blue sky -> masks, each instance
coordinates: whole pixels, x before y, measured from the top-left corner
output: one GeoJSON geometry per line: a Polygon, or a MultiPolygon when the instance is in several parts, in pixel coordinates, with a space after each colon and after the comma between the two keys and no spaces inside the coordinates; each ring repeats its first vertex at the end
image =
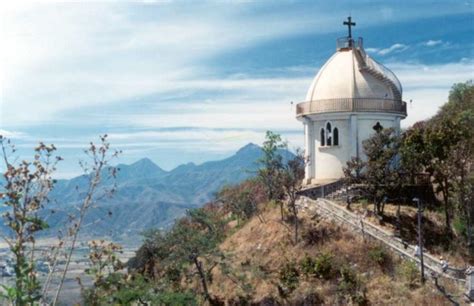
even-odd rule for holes
{"type": "Polygon", "coordinates": [[[356,22],[353,36],[362,36],[367,52],[395,72],[404,86],[404,101],[413,100],[404,127],[429,117],[445,102],[451,85],[474,78],[474,1],[156,1],[133,2],[46,2],[15,4],[0,4],[2,42],[0,68],[1,99],[0,104],[0,132],[11,138],[17,145],[20,158],[31,156],[31,150],[38,141],[54,143],[65,160],[58,168],[58,177],[70,177],[81,173],[77,163],[87,143],[108,132],[113,147],[124,150],[119,162],[130,163],[147,156],[165,169],[171,169],[182,163],[191,162],[199,163],[228,156],[249,142],[261,143],[267,129],[281,133],[294,148],[303,145],[302,124],[295,120],[294,107],[289,103],[302,101],[311,82],[318,70],[335,51],[335,40],[347,34],[342,22],[350,13],[356,22]]]}

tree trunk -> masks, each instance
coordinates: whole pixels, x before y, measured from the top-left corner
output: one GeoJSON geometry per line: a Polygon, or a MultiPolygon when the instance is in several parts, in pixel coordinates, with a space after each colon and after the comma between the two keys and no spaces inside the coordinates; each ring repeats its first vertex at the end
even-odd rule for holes
{"type": "Polygon", "coordinates": [[[197,256],[193,256],[193,261],[198,272],[203,290],[204,292],[204,298],[208,301],[210,301],[210,296],[208,290],[205,273],[204,272],[202,268],[202,263],[198,260],[197,256]]]}
{"type": "Polygon", "coordinates": [[[467,205],[469,206],[467,209],[468,214],[467,219],[467,242],[469,249],[469,251],[471,258],[474,258],[474,242],[472,241],[472,237],[473,233],[472,232],[472,228],[474,213],[474,205],[468,201],[467,205]]]}
{"type": "Polygon", "coordinates": [[[397,227],[397,232],[400,238],[401,236],[402,231],[401,228],[401,204],[402,203],[398,202],[397,215],[397,222],[396,220],[397,224],[396,223],[397,227]]]}
{"type": "Polygon", "coordinates": [[[294,224],[295,234],[294,238],[295,244],[295,246],[298,242],[298,219],[296,205],[294,204],[292,205],[293,211],[294,224]]]}
{"type": "Polygon", "coordinates": [[[447,189],[448,187],[446,179],[445,182],[446,186],[443,186],[443,195],[445,215],[445,229],[446,233],[450,233],[451,231],[451,222],[449,210],[449,192],[447,189]]]}
{"type": "Polygon", "coordinates": [[[460,170],[459,191],[460,189],[459,196],[459,202],[461,203],[462,209],[466,223],[466,241],[468,248],[470,256],[474,259],[474,248],[472,240],[472,217],[473,203],[471,203],[471,200],[466,193],[469,190],[466,190],[466,175],[465,166],[466,165],[462,164],[459,166],[460,170]]]}
{"type": "Polygon", "coordinates": [[[284,202],[280,201],[280,207],[281,219],[283,222],[284,218],[284,210],[283,203],[284,202]]]}

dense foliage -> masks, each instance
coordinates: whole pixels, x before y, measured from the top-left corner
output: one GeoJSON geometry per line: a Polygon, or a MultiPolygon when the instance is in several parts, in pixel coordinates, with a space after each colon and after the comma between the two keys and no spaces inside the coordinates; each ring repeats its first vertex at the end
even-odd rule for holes
{"type": "Polygon", "coordinates": [[[424,177],[431,182],[435,192],[439,195],[440,203],[428,203],[433,207],[439,207],[444,211],[445,219],[445,233],[451,236],[453,229],[452,219],[456,220],[458,234],[464,235],[473,255],[472,227],[474,215],[473,195],[474,177],[473,165],[474,157],[474,85],[470,82],[460,84],[455,84],[450,92],[449,100],[438,112],[434,117],[424,122],[418,122],[400,135],[396,135],[393,130],[387,129],[378,132],[363,143],[364,152],[367,157],[366,161],[354,158],[348,162],[344,172],[349,184],[360,183],[366,186],[365,190],[375,203],[377,213],[383,214],[382,199],[390,195],[404,196],[401,192],[402,186],[420,184],[424,177]]]}

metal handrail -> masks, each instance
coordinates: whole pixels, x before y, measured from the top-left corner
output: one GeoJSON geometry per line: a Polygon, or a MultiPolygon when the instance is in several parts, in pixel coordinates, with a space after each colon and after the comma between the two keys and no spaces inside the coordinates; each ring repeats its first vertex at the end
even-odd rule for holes
{"type": "Polygon", "coordinates": [[[366,59],[366,65],[370,68],[378,72],[386,78],[390,80],[394,85],[399,92],[400,96],[401,96],[403,91],[402,86],[399,80],[396,76],[391,70],[384,66],[374,59],[370,57],[370,61],[366,59]]]}
{"type": "Polygon", "coordinates": [[[363,41],[362,37],[359,37],[358,40],[355,40],[351,38],[347,37],[341,37],[336,40],[336,49],[338,50],[345,49],[358,48],[362,48],[363,46],[363,41]]]}
{"type": "MultiPolygon", "coordinates": [[[[361,219],[360,222],[364,223],[365,231],[388,245],[401,251],[402,250],[395,245],[404,243],[398,238],[394,237],[392,233],[378,227],[370,222],[365,221],[361,219]],[[385,241],[381,236],[385,237],[385,241]]],[[[353,213],[345,210],[329,200],[320,197],[317,201],[325,203],[326,207],[325,208],[337,217],[345,219],[345,222],[353,225],[355,224],[343,216],[347,215],[354,219],[360,218],[353,213]],[[341,212],[344,215],[340,215],[341,212]]],[[[458,281],[465,282],[464,276],[466,269],[462,268],[448,267],[446,271],[443,271],[444,276],[447,276],[458,281]]],[[[433,265],[438,268],[438,272],[442,271],[441,265],[443,264],[430,254],[426,253],[424,255],[429,262],[424,265],[432,270],[433,270],[433,265]]],[[[413,256],[414,252],[414,246],[408,245],[410,252],[402,251],[415,261],[419,260],[413,256]]]]}
{"type": "Polygon", "coordinates": [[[396,113],[405,116],[407,115],[406,102],[398,100],[389,99],[367,98],[340,98],[336,99],[324,99],[298,103],[296,107],[296,115],[299,116],[311,114],[334,112],[375,112],[396,113]]]}

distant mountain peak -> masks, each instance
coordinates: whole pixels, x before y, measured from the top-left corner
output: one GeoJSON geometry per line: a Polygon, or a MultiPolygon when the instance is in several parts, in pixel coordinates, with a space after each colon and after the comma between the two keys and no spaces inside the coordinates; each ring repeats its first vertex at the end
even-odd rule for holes
{"type": "Polygon", "coordinates": [[[151,160],[152,159],[147,158],[143,158],[129,165],[130,168],[135,169],[141,169],[145,170],[145,169],[153,171],[164,172],[166,171],[162,169],[151,160]]]}
{"type": "Polygon", "coordinates": [[[247,152],[251,152],[260,151],[261,149],[261,147],[253,143],[248,143],[248,144],[239,149],[236,153],[237,154],[245,153],[247,152]]]}
{"type": "Polygon", "coordinates": [[[146,157],[141,159],[140,159],[137,161],[131,164],[130,165],[130,166],[147,165],[155,165],[156,167],[156,164],[150,159],[146,157]]]}

